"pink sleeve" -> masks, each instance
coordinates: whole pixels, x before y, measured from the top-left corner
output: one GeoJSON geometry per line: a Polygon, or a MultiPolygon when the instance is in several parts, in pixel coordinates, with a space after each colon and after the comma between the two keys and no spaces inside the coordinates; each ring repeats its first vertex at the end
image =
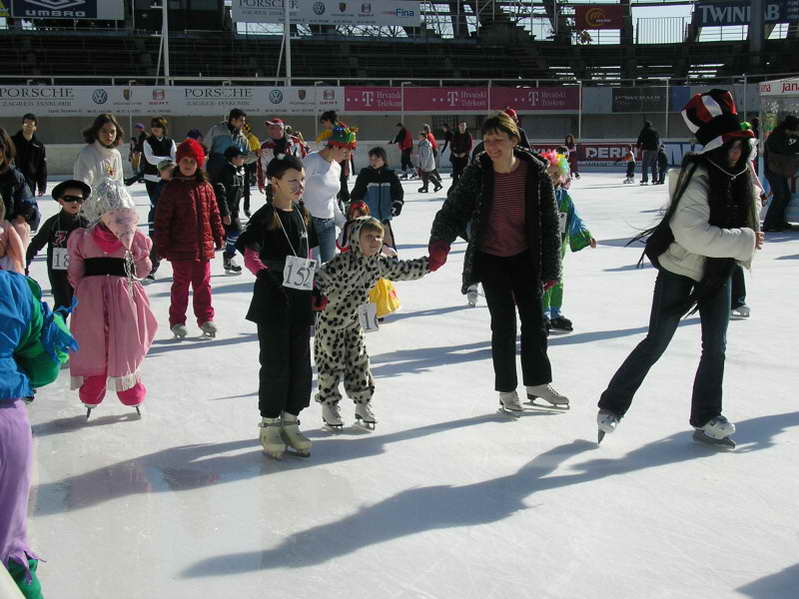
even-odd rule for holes
{"type": "Polygon", "coordinates": [[[68,271],[68,279],[71,286],[76,289],[85,272],[84,263],[84,258],[80,250],[79,246],[84,236],[88,231],[88,229],[83,228],[74,230],[68,237],[67,244],[69,258],[68,271]]]}
{"type": "Polygon", "coordinates": [[[244,265],[251,272],[256,275],[262,270],[267,268],[260,259],[259,253],[255,250],[247,247],[244,254],[244,265]]]}
{"type": "Polygon", "coordinates": [[[137,231],[134,239],[132,251],[134,261],[135,273],[138,278],[144,278],[152,271],[152,263],[149,256],[152,245],[152,240],[137,231]]]}

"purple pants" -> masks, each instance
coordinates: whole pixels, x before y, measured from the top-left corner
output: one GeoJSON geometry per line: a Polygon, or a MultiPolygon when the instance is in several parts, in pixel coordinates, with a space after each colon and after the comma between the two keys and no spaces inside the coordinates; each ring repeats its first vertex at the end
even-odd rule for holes
{"type": "Polygon", "coordinates": [[[26,525],[31,473],[32,435],[25,405],[21,399],[0,401],[0,515],[0,559],[5,566],[14,560],[28,570],[28,558],[37,558],[30,550],[27,543],[26,525]]]}

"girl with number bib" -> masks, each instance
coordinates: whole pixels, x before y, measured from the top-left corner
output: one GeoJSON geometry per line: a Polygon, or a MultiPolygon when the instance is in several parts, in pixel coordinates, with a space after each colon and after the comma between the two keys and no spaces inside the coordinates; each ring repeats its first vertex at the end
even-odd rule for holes
{"type": "Polygon", "coordinates": [[[274,159],[267,165],[266,174],[273,191],[272,201],[253,214],[245,230],[237,240],[236,247],[244,256],[244,264],[256,277],[252,299],[246,319],[256,323],[260,347],[259,406],[261,417],[260,441],[266,454],[278,460],[285,453],[287,444],[300,455],[310,455],[311,442],[300,433],[298,415],[310,402],[312,379],[310,355],[310,328],[313,323],[313,268],[316,263],[310,260],[310,250],[319,245],[310,214],[300,200],[303,194],[305,177],[302,162],[295,156],[274,159]]]}

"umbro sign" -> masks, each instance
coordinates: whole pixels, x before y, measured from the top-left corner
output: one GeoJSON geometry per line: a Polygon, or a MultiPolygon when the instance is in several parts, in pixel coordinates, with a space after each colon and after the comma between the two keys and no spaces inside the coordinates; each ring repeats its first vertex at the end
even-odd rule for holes
{"type": "Polygon", "coordinates": [[[10,5],[11,17],[31,19],[41,18],[52,19],[89,19],[112,20],[124,20],[124,0],[11,0],[10,5]]]}

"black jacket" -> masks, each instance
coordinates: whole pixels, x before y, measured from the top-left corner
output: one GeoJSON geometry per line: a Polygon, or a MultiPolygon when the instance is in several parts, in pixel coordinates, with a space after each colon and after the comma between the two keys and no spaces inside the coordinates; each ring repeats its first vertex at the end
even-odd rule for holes
{"type": "Polygon", "coordinates": [[[24,175],[33,194],[38,190],[42,194],[46,191],[47,183],[47,165],[45,145],[33,135],[30,141],[25,139],[21,130],[12,137],[16,150],[15,165],[24,175]]]}
{"type": "MultiPolygon", "coordinates": [[[[468,286],[479,281],[478,275],[475,271],[475,256],[481,245],[489,215],[493,207],[494,173],[492,160],[484,153],[467,167],[434,219],[429,243],[442,241],[449,245],[469,227],[470,233],[464,261],[462,293],[466,293],[468,286]]],[[[526,226],[532,263],[537,266],[540,282],[558,280],[560,276],[560,247],[559,216],[552,183],[546,172],[548,162],[535,153],[517,146],[515,153],[518,159],[528,162],[528,172],[525,213],[527,217],[526,226]]]]}
{"type": "Polygon", "coordinates": [[[217,180],[215,184],[215,190],[219,204],[221,217],[229,216],[236,221],[239,216],[239,208],[241,200],[244,194],[245,184],[245,171],[244,167],[237,168],[227,160],[219,172],[217,180]]]}
{"type": "Polygon", "coordinates": [[[639,135],[637,142],[638,147],[643,150],[656,151],[660,148],[660,137],[658,132],[650,126],[645,125],[639,135]]]}
{"type": "Polygon", "coordinates": [[[12,167],[0,174],[0,191],[5,207],[5,219],[11,221],[18,216],[22,215],[34,231],[38,228],[41,217],[36,200],[29,187],[24,175],[19,169],[12,167]]]}
{"type": "Polygon", "coordinates": [[[385,166],[379,169],[368,167],[361,170],[356,180],[355,185],[350,195],[351,201],[364,201],[369,208],[371,215],[382,222],[389,220],[394,216],[399,214],[404,203],[404,191],[397,175],[392,169],[385,166]]]}
{"type": "Polygon", "coordinates": [[[456,131],[453,136],[452,144],[450,149],[452,158],[454,154],[466,154],[466,159],[473,146],[473,140],[471,134],[467,131],[461,135],[460,131],[456,131]]]}
{"type": "MultiPolygon", "coordinates": [[[[69,235],[77,228],[85,228],[89,226],[88,220],[80,214],[73,216],[61,211],[46,220],[31,241],[26,252],[26,265],[29,266],[33,259],[42,248],[47,244],[47,262],[48,274],[52,282],[54,270],[52,270],[53,248],[66,248],[69,235]]],[[[58,271],[65,275],[67,271],[58,271]]]]}

